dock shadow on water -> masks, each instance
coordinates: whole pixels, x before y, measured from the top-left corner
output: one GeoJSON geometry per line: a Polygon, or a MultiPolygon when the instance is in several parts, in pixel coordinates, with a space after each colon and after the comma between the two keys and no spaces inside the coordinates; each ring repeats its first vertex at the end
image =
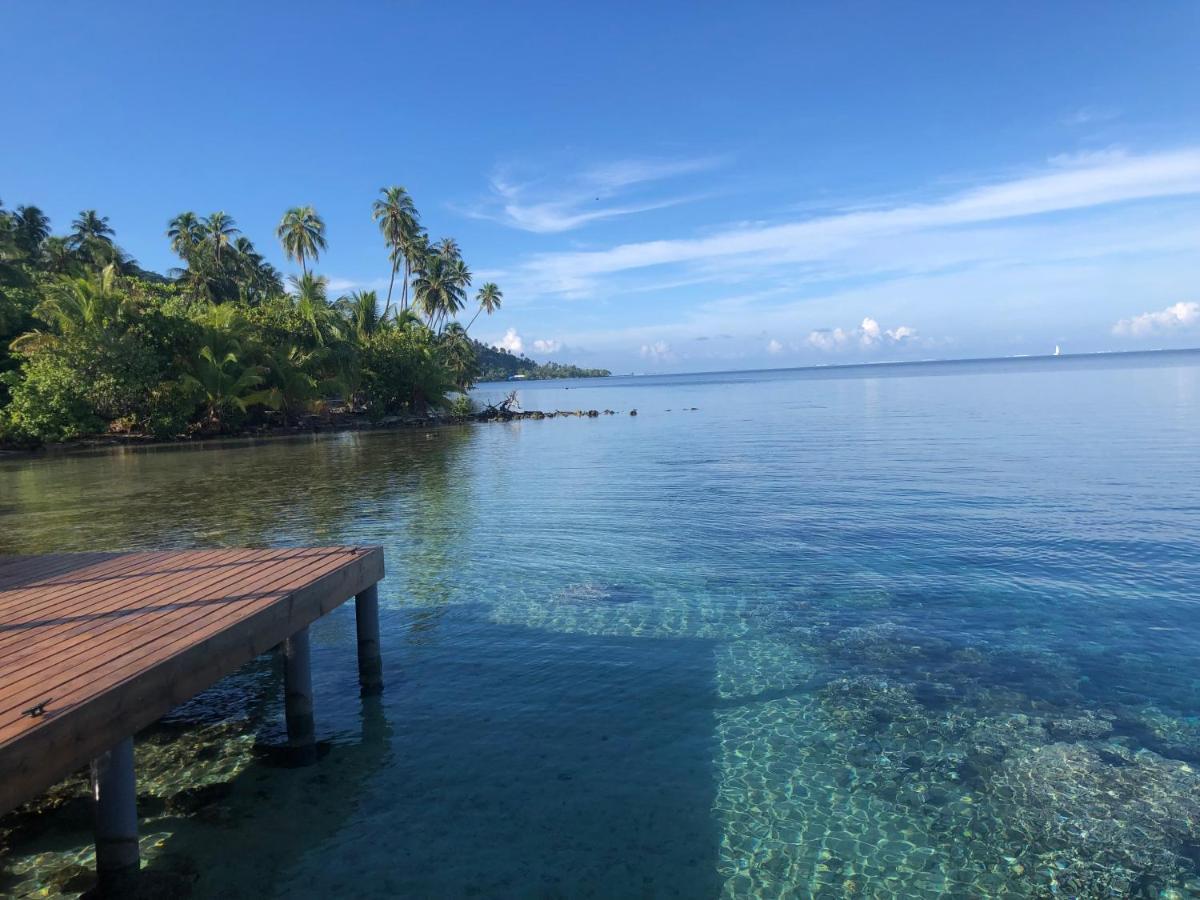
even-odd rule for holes
{"type": "MultiPolygon", "coordinates": [[[[353,632],[353,619],[340,609],[313,626],[322,757],[316,766],[293,769],[285,759],[278,661],[264,655],[137,737],[144,882],[150,896],[239,897],[281,896],[700,897],[718,894],[717,834],[710,817],[714,797],[711,642],[555,634],[480,621],[461,608],[438,611],[440,638],[452,637],[456,652],[426,638],[430,611],[407,607],[394,618],[386,663],[390,684],[383,696],[353,700],[353,671],[334,671],[353,632]]],[[[70,895],[89,889],[94,879],[86,776],[59,784],[51,796],[3,821],[9,861],[0,893],[70,895]]]]}

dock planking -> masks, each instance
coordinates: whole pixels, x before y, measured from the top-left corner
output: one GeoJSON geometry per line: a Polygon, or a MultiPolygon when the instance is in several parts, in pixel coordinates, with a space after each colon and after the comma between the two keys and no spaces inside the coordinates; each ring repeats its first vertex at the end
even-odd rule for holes
{"type": "Polygon", "coordinates": [[[383,552],[373,547],[292,548],[61,554],[0,558],[0,815],[32,798],[256,656],[302,632],[313,621],[354,596],[368,594],[373,608],[374,586],[383,576],[383,552]]]}

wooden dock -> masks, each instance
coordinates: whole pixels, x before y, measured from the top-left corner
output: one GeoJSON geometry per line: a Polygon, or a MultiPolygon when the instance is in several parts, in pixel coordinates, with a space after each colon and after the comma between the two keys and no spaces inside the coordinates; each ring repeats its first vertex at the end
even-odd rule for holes
{"type": "Polygon", "coordinates": [[[137,873],[136,798],[130,736],[256,656],[280,644],[284,645],[286,706],[289,743],[300,756],[315,758],[307,625],[352,597],[357,597],[360,682],[365,693],[382,689],[376,583],[384,576],[382,549],[367,546],[72,554],[0,558],[0,815],[31,799],[73,771],[91,762],[97,805],[97,860],[102,888],[137,873]]]}

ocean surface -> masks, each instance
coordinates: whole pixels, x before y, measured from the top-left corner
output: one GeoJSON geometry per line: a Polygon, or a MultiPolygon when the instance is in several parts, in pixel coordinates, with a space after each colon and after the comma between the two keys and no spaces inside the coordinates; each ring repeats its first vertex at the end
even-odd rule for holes
{"type": "MultiPolygon", "coordinates": [[[[321,763],[305,770],[279,766],[272,751],[283,739],[280,663],[265,656],[189,703],[137,739],[145,873],[171,892],[203,897],[1200,897],[1200,353],[1179,352],[517,384],[526,410],[613,410],[615,414],[401,432],[358,433],[219,447],[0,461],[0,553],[339,542],[383,544],[389,572],[380,595],[387,693],[377,702],[358,699],[352,604],[317,622],[311,631],[321,763]]],[[[91,861],[85,782],[77,777],[56,789],[52,811],[0,819],[0,894],[45,896],[84,890],[91,861]]],[[[496,399],[514,385],[482,385],[476,395],[496,399]]]]}

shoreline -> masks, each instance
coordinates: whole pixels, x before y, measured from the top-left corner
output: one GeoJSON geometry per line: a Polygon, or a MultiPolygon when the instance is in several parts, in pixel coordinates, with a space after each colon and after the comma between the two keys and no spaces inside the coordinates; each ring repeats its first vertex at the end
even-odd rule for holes
{"type": "MultiPolygon", "coordinates": [[[[114,434],[110,435],[91,435],[67,442],[48,443],[38,448],[0,447],[0,461],[98,455],[118,450],[138,452],[225,449],[298,440],[318,436],[330,437],[359,432],[390,432],[417,431],[488,423],[563,418],[598,418],[603,415],[617,415],[614,410],[505,410],[489,408],[467,416],[436,415],[422,416],[389,416],[374,422],[364,415],[339,415],[295,425],[268,426],[243,433],[160,439],[147,435],[114,434]]],[[[636,409],[628,414],[637,416],[636,409]]]]}

